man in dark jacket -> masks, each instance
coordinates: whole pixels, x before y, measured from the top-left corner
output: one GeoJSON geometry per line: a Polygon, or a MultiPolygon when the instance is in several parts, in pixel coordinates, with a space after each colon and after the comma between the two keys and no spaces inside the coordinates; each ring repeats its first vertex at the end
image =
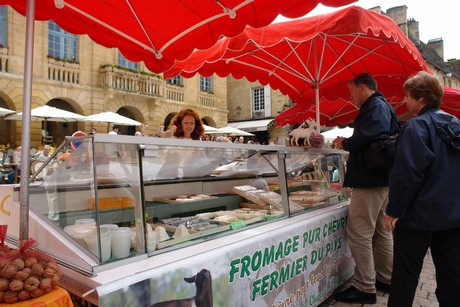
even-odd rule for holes
{"type": "Polygon", "coordinates": [[[389,293],[392,268],[392,251],[393,247],[391,233],[384,230],[384,213],[388,200],[388,185],[389,177],[388,170],[377,172],[367,170],[364,163],[363,154],[370,144],[381,137],[395,134],[398,130],[398,124],[394,110],[381,93],[377,92],[377,84],[374,78],[369,73],[363,73],[356,76],[349,84],[350,94],[360,110],[355,122],[353,135],[348,138],[337,138],[334,142],[337,148],[342,148],[350,152],[343,186],[353,188],[348,215],[347,226],[347,241],[356,265],[350,288],[335,295],[336,300],[348,303],[372,304],[376,303],[376,288],[389,293]]]}
{"type": "Polygon", "coordinates": [[[460,306],[460,190],[458,180],[460,172],[460,120],[453,116],[440,110],[443,93],[442,85],[436,77],[426,73],[420,73],[404,82],[404,90],[406,95],[404,101],[409,111],[417,116],[404,124],[398,139],[394,163],[390,179],[390,188],[389,203],[386,210],[385,225],[389,231],[394,231],[394,266],[391,291],[388,302],[388,307],[404,307],[412,305],[424,259],[430,247],[436,272],[436,295],[440,306],[460,306]]]}

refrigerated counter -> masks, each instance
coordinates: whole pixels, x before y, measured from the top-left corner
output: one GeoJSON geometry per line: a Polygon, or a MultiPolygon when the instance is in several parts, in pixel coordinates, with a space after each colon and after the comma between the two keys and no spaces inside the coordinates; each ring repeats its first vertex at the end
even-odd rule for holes
{"type": "MultiPolygon", "coordinates": [[[[150,306],[159,302],[199,297],[210,306],[242,306],[250,303],[259,306],[277,306],[283,302],[299,306],[317,306],[353,273],[353,264],[344,236],[347,215],[348,195],[339,183],[330,183],[330,172],[337,167],[343,175],[342,151],[298,148],[281,146],[255,145],[97,134],[79,139],[68,137],[32,178],[29,187],[29,236],[37,241],[40,250],[54,257],[63,271],[63,288],[92,304],[102,306],[123,305],[150,306]],[[65,161],[59,163],[58,154],[68,150],[69,146],[76,147],[65,161]]],[[[0,189],[3,201],[1,223],[9,225],[7,241],[14,246],[19,238],[19,185],[2,185],[0,189]]]]}

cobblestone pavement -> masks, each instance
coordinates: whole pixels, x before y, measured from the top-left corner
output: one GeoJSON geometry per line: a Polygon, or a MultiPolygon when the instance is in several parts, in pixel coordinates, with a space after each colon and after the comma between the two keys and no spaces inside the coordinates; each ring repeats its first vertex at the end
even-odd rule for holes
{"type": "MultiPolygon", "coordinates": [[[[436,297],[435,292],[436,287],[435,272],[434,265],[432,260],[430,251],[429,250],[425,258],[423,268],[421,273],[417,290],[414,300],[413,307],[439,307],[436,297]]],[[[335,301],[333,295],[326,300],[320,307],[348,307],[369,306],[382,307],[387,306],[388,294],[377,290],[377,303],[372,305],[366,304],[351,304],[343,303],[335,301]]]]}

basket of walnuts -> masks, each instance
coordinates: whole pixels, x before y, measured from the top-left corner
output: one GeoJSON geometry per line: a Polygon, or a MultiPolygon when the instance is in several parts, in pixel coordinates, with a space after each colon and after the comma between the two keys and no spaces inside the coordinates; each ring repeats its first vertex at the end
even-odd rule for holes
{"type": "Polygon", "coordinates": [[[22,243],[20,250],[10,249],[1,242],[0,251],[0,303],[13,303],[39,297],[51,291],[57,286],[61,279],[61,273],[54,259],[37,250],[31,249],[35,242],[34,240],[29,238],[22,243]]]}

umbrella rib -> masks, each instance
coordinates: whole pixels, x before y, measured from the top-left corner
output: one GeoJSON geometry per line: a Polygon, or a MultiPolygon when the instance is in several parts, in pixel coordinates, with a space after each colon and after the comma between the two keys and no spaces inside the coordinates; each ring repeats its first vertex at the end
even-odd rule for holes
{"type": "MultiPolygon", "coordinates": [[[[242,61],[234,59],[229,59],[229,60],[242,65],[256,69],[262,71],[266,71],[264,72],[270,73],[271,71],[265,68],[263,68],[259,66],[242,61]]],[[[281,77],[281,76],[276,73],[274,73],[271,75],[277,77],[280,81],[284,83],[289,87],[295,91],[296,89],[294,86],[282,78],[281,77]]]]}
{"type": "MultiPolygon", "coordinates": [[[[340,73],[344,70],[347,69],[357,62],[358,62],[370,54],[382,47],[385,44],[380,44],[382,45],[378,45],[376,48],[370,49],[364,49],[367,50],[366,54],[363,55],[357,58],[355,58],[355,60],[347,64],[347,65],[340,69],[336,71],[328,77],[321,80],[321,82],[324,82],[331,78],[340,73]]],[[[344,52],[336,62],[332,65],[328,71],[329,72],[337,63],[342,57],[345,53],[346,52],[344,52]]],[[[353,45],[349,45],[345,51],[347,51],[353,45]]]]}
{"type": "Polygon", "coordinates": [[[161,53],[177,40],[185,36],[196,29],[212,21],[223,17],[228,16],[233,19],[236,12],[237,11],[247,5],[253,2],[253,0],[246,0],[235,7],[235,8],[231,9],[231,10],[221,5],[223,8],[224,12],[210,17],[188,28],[180,33],[164,44],[160,50],[158,51],[161,53]]]}
{"type": "Polygon", "coordinates": [[[157,59],[161,59],[162,57],[161,51],[158,51],[150,37],[147,32],[143,24],[139,18],[138,19],[138,15],[135,11],[130,2],[130,0],[126,0],[126,2],[134,16],[141,28],[144,34],[150,43],[154,51],[155,55],[157,59]]]}
{"type": "MultiPolygon", "coordinates": [[[[354,43],[360,36],[361,35],[356,35],[353,40],[352,40],[344,51],[339,55],[336,51],[327,41],[327,35],[325,35],[324,39],[324,43],[322,51],[324,55],[326,47],[324,46],[328,46],[331,51],[338,57],[335,61],[329,68],[323,76],[321,80],[318,77],[318,82],[321,83],[326,81],[330,78],[334,77],[334,76],[355,63],[355,62],[359,61],[357,60],[345,66],[345,67],[334,73],[329,77],[327,77],[329,73],[333,70],[337,64],[337,63],[341,61],[343,57],[354,44],[354,43]]],[[[340,38],[336,36],[333,37],[337,37],[339,40],[340,38]]]]}
{"type": "Polygon", "coordinates": [[[153,47],[153,48],[139,41],[119,30],[102,21],[87,13],[66,2],[65,1],[65,6],[84,16],[98,24],[114,32],[130,41],[151,52],[157,55],[158,51],[153,47]]]}

